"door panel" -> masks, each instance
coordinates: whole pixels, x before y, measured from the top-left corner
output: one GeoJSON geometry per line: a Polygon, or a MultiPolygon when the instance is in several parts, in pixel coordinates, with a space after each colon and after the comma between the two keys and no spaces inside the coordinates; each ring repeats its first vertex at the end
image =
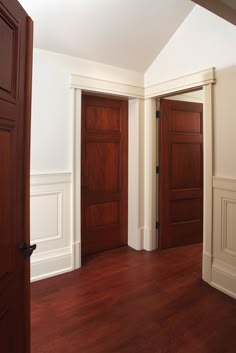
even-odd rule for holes
{"type": "Polygon", "coordinates": [[[168,100],[161,100],[161,107],[160,138],[160,159],[161,171],[159,180],[160,182],[160,206],[159,219],[160,223],[159,244],[160,248],[165,248],[193,243],[202,241],[203,227],[203,148],[202,143],[203,139],[202,132],[202,104],[168,100]]]}
{"type": "Polygon", "coordinates": [[[170,212],[170,219],[171,223],[184,222],[184,221],[199,220],[201,219],[201,204],[200,199],[183,199],[179,200],[173,200],[171,201],[170,212]]]}
{"type": "Polygon", "coordinates": [[[201,182],[202,170],[201,165],[202,157],[202,149],[200,143],[187,143],[189,142],[181,143],[174,143],[176,142],[170,144],[170,157],[171,167],[171,190],[182,189],[180,190],[195,188],[199,188],[201,182]]]}
{"type": "Polygon", "coordinates": [[[170,119],[171,132],[182,133],[200,133],[201,131],[201,117],[198,112],[181,111],[177,110],[173,110],[170,119]]]}
{"type": "Polygon", "coordinates": [[[1,227],[0,242],[0,247],[2,252],[0,264],[0,292],[3,285],[4,285],[3,281],[5,281],[12,272],[14,266],[13,255],[11,247],[12,241],[13,241],[12,236],[13,236],[11,224],[12,218],[10,217],[11,213],[11,200],[13,197],[11,185],[12,176],[13,174],[12,165],[14,165],[14,161],[11,160],[13,150],[12,145],[12,141],[14,141],[11,130],[0,130],[0,193],[1,197],[0,208],[0,223],[1,227]]]}
{"type": "Polygon", "coordinates": [[[85,217],[85,223],[86,227],[107,226],[105,225],[119,224],[119,202],[105,202],[101,204],[92,205],[87,207],[85,217]]]}
{"type": "Polygon", "coordinates": [[[4,48],[4,50],[1,50],[1,65],[5,69],[0,71],[0,97],[8,98],[8,99],[12,98],[15,100],[16,96],[17,76],[17,69],[18,65],[17,61],[19,48],[18,47],[19,42],[18,39],[18,25],[14,18],[1,7],[0,10],[0,48],[4,48]]]}
{"type": "Polygon", "coordinates": [[[0,125],[0,246],[1,250],[0,273],[0,348],[2,353],[29,353],[29,262],[24,261],[24,252],[18,248],[20,243],[27,243],[29,239],[29,153],[30,115],[31,81],[31,62],[32,44],[31,39],[32,22],[18,2],[13,0],[0,0],[0,125]]]}
{"type": "Polygon", "coordinates": [[[96,191],[100,192],[104,191],[117,192],[119,191],[119,169],[111,166],[119,166],[119,143],[114,143],[103,141],[97,142],[87,142],[85,149],[86,156],[85,161],[85,176],[86,184],[90,191],[96,191]]]}
{"type": "Polygon", "coordinates": [[[128,102],[120,100],[87,95],[83,95],[82,102],[82,255],[86,255],[128,244],[127,243],[127,203],[128,199],[127,184],[128,174],[127,170],[128,166],[128,137],[127,133],[128,125],[128,102]]]}
{"type": "Polygon", "coordinates": [[[86,127],[86,130],[101,131],[119,131],[120,127],[120,112],[119,108],[111,107],[103,107],[91,106],[87,106],[86,109],[86,113],[85,117],[86,121],[85,123],[86,127]]]}
{"type": "Polygon", "coordinates": [[[2,336],[1,349],[3,349],[3,352],[14,352],[15,350],[14,345],[14,341],[13,341],[9,331],[8,328],[9,327],[11,326],[12,319],[11,314],[12,314],[8,306],[8,309],[2,311],[2,313],[0,313],[0,328],[2,336]]]}

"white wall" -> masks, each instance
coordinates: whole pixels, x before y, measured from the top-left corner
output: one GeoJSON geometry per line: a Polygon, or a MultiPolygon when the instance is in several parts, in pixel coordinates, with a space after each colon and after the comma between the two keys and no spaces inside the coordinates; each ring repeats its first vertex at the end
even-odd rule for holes
{"type": "Polygon", "coordinates": [[[72,90],[70,90],[70,78],[71,74],[75,74],[128,84],[135,86],[143,86],[143,74],[98,63],[84,60],[39,49],[34,49],[33,68],[32,112],[31,159],[31,173],[72,172],[72,111],[72,90]]]}
{"type": "Polygon", "coordinates": [[[216,82],[214,86],[213,119],[213,134],[214,138],[213,149],[213,201],[213,234],[207,234],[208,238],[212,236],[213,242],[213,256],[211,260],[212,267],[210,284],[231,295],[236,298],[236,248],[235,237],[236,231],[235,227],[236,207],[236,166],[235,159],[236,141],[235,137],[236,125],[236,102],[235,95],[236,73],[236,27],[204,9],[196,6],[183,23],[159,55],[145,73],[145,87],[151,86],[204,70],[211,67],[215,67],[216,73],[216,82]]]}

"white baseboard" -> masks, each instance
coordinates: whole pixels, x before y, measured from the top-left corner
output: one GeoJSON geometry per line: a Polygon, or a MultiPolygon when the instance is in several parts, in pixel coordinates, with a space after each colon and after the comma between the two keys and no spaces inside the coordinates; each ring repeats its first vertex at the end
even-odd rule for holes
{"type": "Polygon", "coordinates": [[[212,269],[212,278],[211,285],[216,288],[228,295],[236,299],[236,268],[234,268],[219,261],[215,260],[213,260],[212,269]]]}
{"type": "Polygon", "coordinates": [[[79,241],[77,242],[72,244],[73,264],[72,262],[73,268],[73,269],[77,269],[81,267],[81,242],[79,241]]]}
{"type": "Polygon", "coordinates": [[[236,294],[232,292],[227,290],[226,288],[219,285],[214,282],[211,282],[211,286],[216,289],[229,296],[233,298],[234,299],[236,299],[236,294]]]}
{"type": "Polygon", "coordinates": [[[132,230],[132,234],[129,230],[128,234],[128,246],[129,246],[135,250],[143,250],[144,248],[143,242],[144,238],[144,228],[139,228],[135,230],[137,231],[132,230]],[[130,234],[133,236],[129,236],[130,234]]]}
{"type": "Polygon", "coordinates": [[[144,250],[149,251],[153,251],[157,249],[157,238],[156,229],[154,229],[144,228],[144,250]]]}
{"type": "Polygon", "coordinates": [[[211,254],[204,252],[203,251],[202,258],[202,279],[206,282],[210,284],[211,284],[211,280],[212,264],[212,258],[211,254]]]}
{"type": "Polygon", "coordinates": [[[68,272],[72,270],[72,256],[70,247],[69,248],[61,249],[53,251],[49,251],[44,253],[33,256],[31,262],[31,282],[32,282],[47,278],[68,272]]]}

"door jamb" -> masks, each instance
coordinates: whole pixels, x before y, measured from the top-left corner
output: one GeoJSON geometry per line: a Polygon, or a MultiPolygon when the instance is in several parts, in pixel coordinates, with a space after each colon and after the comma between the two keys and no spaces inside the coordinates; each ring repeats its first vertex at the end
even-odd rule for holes
{"type": "MultiPolygon", "coordinates": [[[[212,200],[213,164],[213,135],[212,131],[213,109],[213,85],[215,82],[215,73],[214,68],[209,70],[200,72],[196,74],[187,76],[171,81],[166,82],[149,88],[145,91],[149,98],[161,99],[160,98],[183,93],[187,91],[194,90],[201,88],[203,89],[203,167],[204,171],[203,180],[204,185],[203,202],[203,246],[202,269],[202,279],[209,283],[211,282],[212,260],[213,243],[212,242],[212,209],[213,205],[212,200]]],[[[158,140],[158,125],[155,131],[155,145],[153,142],[152,145],[153,153],[156,153],[155,166],[153,163],[151,173],[155,174],[156,163],[158,164],[157,152],[158,140]]],[[[156,215],[158,208],[156,204],[157,192],[153,193],[152,200],[149,206],[156,205],[156,215]]],[[[152,185],[152,189],[156,190],[156,175],[155,180],[152,185]]],[[[153,131],[149,131],[149,137],[153,136],[153,131]]],[[[157,236],[158,238],[158,231],[156,231],[157,236]]],[[[148,148],[147,144],[144,148],[148,148]]]]}
{"type": "Polygon", "coordinates": [[[143,163],[140,148],[142,145],[142,128],[144,109],[144,105],[143,100],[144,92],[143,88],[120,83],[76,75],[72,75],[71,82],[71,88],[73,88],[73,111],[74,117],[73,142],[73,160],[72,183],[72,270],[81,267],[81,192],[80,188],[81,182],[81,109],[82,92],[89,92],[95,95],[99,93],[124,98],[128,98],[128,153],[131,158],[128,158],[128,245],[137,250],[143,249],[143,228],[140,222],[140,211],[142,182],[139,171],[140,167],[143,163]]]}

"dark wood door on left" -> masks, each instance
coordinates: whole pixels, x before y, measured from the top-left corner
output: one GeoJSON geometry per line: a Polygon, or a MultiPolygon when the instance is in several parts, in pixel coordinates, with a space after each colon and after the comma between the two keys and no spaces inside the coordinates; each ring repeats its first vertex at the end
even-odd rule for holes
{"type": "Polygon", "coordinates": [[[24,260],[24,251],[19,249],[20,243],[29,243],[29,182],[30,126],[31,82],[32,52],[32,22],[17,0],[0,0],[0,248],[1,252],[0,260],[0,353],[28,353],[30,349],[30,310],[29,285],[30,281],[29,266],[29,261],[24,260]]]}
{"type": "Polygon", "coordinates": [[[128,111],[128,102],[124,100],[87,95],[82,95],[82,188],[81,192],[82,198],[82,223],[82,255],[90,254],[118,247],[127,244],[128,204],[128,111]]]}

